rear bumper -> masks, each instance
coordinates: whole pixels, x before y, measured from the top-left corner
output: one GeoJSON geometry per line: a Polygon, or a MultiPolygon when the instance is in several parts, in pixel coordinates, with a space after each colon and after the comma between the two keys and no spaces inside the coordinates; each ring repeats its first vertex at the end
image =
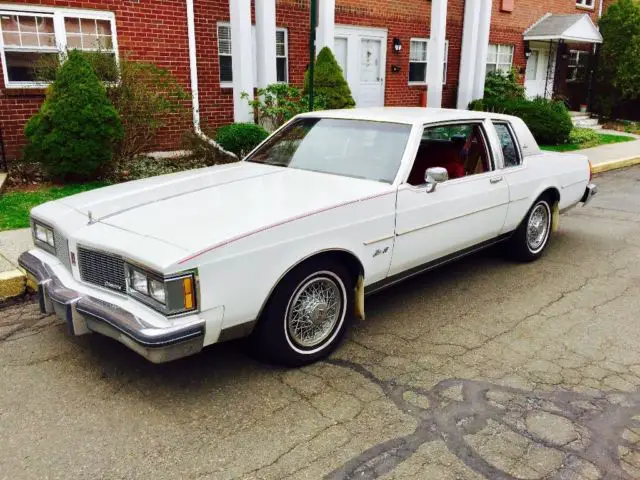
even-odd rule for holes
{"type": "Polygon", "coordinates": [[[586,188],[583,196],[581,200],[581,201],[584,205],[588,204],[591,200],[598,192],[598,190],[597,185],[593,184],[588,184],[586,188]]]}
{"type": "Polygon", "coordinates": [[[197,353],[203,348],[205,336],[205,320],[198,318],[162,328],[152,325],[139,316],[117,305],[74,290],[65,286],[53,269],[39,258],[29,252],[24,252],[19,259],[19,265],[27,272],[27,276],[37,285],[40,308],[43,313],[55,314],[66,322],[71,334],[78,335],[94,332],[113,338],[154,363],[163,363],[197,353]]]}

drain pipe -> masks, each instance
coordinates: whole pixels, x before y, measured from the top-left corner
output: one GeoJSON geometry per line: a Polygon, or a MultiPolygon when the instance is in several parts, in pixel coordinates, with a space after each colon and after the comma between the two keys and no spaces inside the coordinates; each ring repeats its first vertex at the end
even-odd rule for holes
{"type": "Polygon", "coordinates": [[[198,73],[197,72],[196,38],[195,29],[194,0],[186,0],[187,14],[188,40],[191,91],[192,101],[192,108],[193,126],[195,134],[200,138],[221,152],[233,158],[238,159],[237,155],[224,149],[222,146],[206,135],[202,130],[200,126],[198,73]]]}

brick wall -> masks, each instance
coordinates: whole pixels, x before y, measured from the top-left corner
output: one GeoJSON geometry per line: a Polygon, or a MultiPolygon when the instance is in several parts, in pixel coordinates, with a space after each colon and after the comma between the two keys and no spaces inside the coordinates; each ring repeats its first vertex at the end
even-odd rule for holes
{"type": "MultiPolygon", "coordinates": [[[[170,70],[188,90],[190,84],[185,0],[45,0],[41,1],[13,0],[13,3],[38,4],[111,11],[115,13],[120,54],[155,63],[170,70]]],[[[425,87],[408,86],[410,37],[429,37],[431,2],[424,0],[389,1],[385,0],[336,0],[336,24],[384,28],[388,30],[385,105],[419,106],[425,87]],[[395,37],[400,38],[404,47],[400,54],[395,54],[392,45],[395,37]],[[392,66],[400,66],[400,72],[392,73],[392,66]]],[[[228,0],[195,0],[195,13],[198,75],[202,126],[207,131],[233,121],[233,89],[220,87],[217,39],[217,22],[229,20],[228,0]]],[[[525,64],[523,31],[546,13],[589,13],[595,21],[600,0],[596,0],[595,10],[576,9],[575,0],[518,0],[512,12],[501,12],[502,0],[494,0],[490,42],[515,45],[514,65],[524,70],[525,64]]],[[[291,84],[301,86],[308,61],[309,0],[276,0],[277,25],[288,29],[289,79],[291,84]]],[[[24,142],[23,129],[26,121],[39,107],[44,97],[43,92],[6,89],[0,77],[0,120],[10,158],[17,156],[24,142]]],[[[448,0],[447,35],[449,42],[447,77],[443,92],[443,106],[453,107],[456,102],[465,0],[448,0]]],[[[172,122],[158,137],[156,149],[179,148],[181,134],[190,127],[188,120],[172,122]]]]}
{"type": "MultiPolygon", "coordinates": [[[[132,59],[152,62],[171,71],[187,90],[190,86],[186,13],[186,5],[184,0],[146,0],[142,2],[127,0],[104,0],[76,1],[55,0],[35,1],[11,0],[16,4],[40,5],[110,11],[115,13],[120,56],[126,55],[132,59]]],[[[0,73],[0,125],[2,129],[8,158],[18,157],[25,140],[23,133],[25,123],[38,109],[44,98],[44,90],[22,90],[6,88],[3,77],[0,73]]],[[[187,120],[169,122],[168,126],[160,132],[157,139],[156,149],[176,149],[180,144],[182,133],[191,126],[187,120]]]]}

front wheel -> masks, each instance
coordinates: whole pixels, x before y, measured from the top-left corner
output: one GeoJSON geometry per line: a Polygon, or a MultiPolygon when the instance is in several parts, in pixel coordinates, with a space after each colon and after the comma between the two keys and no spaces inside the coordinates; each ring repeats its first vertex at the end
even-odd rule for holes
{"type": "Polygon", "coordinates": [[[264,358],[272,362],[289,366],[299,366],[309,364],[327,356],[338,345],[352,316],[354,279],[342,265],[331,262],[323,262],[311,261],[297,267],[287,275],[275,289],[252,335],[252,343],[260,357],[264,358]]]}
{"type": "Polygon", "coordinates": [[[536,260],[542,256],[549,243],[551,237],[552,223],[552,209],[549,201],[545,196],[536,201],[521,224],[515,232],[510,240],[509,247],[509,252],[514,259],[527,262],[536,260]]]}

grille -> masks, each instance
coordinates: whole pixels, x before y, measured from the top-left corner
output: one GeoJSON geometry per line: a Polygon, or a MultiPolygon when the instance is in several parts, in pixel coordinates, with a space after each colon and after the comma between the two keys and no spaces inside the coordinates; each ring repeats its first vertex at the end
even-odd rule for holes
{"type": "Polygon", "coordinates": [[[71,270],[69,254],[69,250],[68,241],[61,233],[54,229],[54,242],[56,254],[56,257],[65,265],[68,270],[71,270]]]}
{"type": "Polygon", "coordinates": [[[125,271],[124,261],[116,256],[88,249],[82,247],[78,247],[78,261],[81,279],[87,282],[116,291],[122,292],[126,292],[125,271]]]}

